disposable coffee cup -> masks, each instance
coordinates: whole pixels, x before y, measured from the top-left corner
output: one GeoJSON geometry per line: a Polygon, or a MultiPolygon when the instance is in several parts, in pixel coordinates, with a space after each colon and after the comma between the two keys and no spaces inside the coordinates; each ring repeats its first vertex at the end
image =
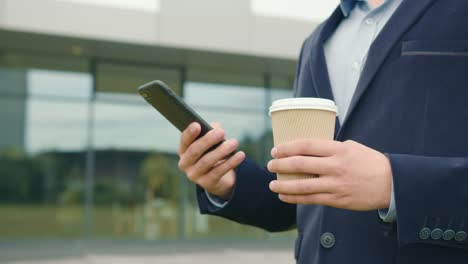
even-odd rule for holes
{"type": "MultiPolygon", "coordinates": [[[[315,138],[333,140],[337,113],[337,108],[333,100],[319,98],[303,97],[301,98],[294,98],[282,99],[274,101],[270,107],[269,112],[272,120],[273,138],[275,146],[288,142],[300,139],[315,138]]],[[[310,178],[317,177],[317,175],[305,174],[278,174],[277,175],[278,180],[286,180],[310,178]]]]}

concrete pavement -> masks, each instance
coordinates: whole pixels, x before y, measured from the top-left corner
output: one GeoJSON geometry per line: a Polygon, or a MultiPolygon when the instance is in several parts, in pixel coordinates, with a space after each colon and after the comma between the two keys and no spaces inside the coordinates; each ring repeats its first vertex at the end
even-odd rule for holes
{"type": "Polygon", "coordinates": [[[5,264],[136,264],[140,263],[157,264],[213,264],[217,263],[230,264],[259,264],[263,263],[274,264],[295,264],[291,242],[274,242],[270,241],[260,242],[230,242],[226,241],[222,242],[182,242],[152,243],[130,242],[67,242],[46,242],[42,243],[32,242],[28,244],[16,243],[10,244],[0,243],[0,263],[5,264]]]}

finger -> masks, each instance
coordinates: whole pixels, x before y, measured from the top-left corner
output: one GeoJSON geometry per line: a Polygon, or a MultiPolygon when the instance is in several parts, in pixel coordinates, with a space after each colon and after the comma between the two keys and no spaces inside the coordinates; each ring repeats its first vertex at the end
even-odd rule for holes
{"type": "Polygon", "coordinates": [[[224,131],[220,129],[212,129],[205,135],[197,140],[193,141],[182,155],[182,156],[179,162],[179,167],[183,170],[191,166],[197,162],[206,152],[209,149],[214,145],[220,142],[224,139],[224,131]]]}
{"type": "Polygon", "coordinates": [[[323,157],[301,156],[289,156],[291,157],[278,158],[270,161],[267,166],[268,170],[272,172],[279,173],[293,173],[316,174],[329,174],[335,170],[334,164],[330,158],[323,157]]]}
{"type": "Polygon", "coordinates": [[[212,184],[219,182],[222,177],[231,170],[234,169],[242,163],[245,159],[245,153],[241,151],[239,151],[228,159],[212,169],[210,172],[203,177],[206,181],[212,184]]]}
{"type": "Polygon", "coordinates": [[[283,180],[279,181],[277,180],[270,182],[269,187],[271,191],[282,194],[287,195],[307,195],[323,193],[332,193],[336,188],[336,184],[329,178],[322,178],[318,177],[320,178],[315,178],[295,180],[283,180]]]}
{"type": "Polygon", "coordinates": [[[236,139],[231,139],[226,141],[219,146],[215,149],[207,153],[200,158],[193,167],[193,168],[198,174],[202,175],[213,169],[216,165],[222,162],[230,154],[238,147],[238,143],[236,139]]]}
{"type": "Polygon", "coordinates": [[[211,122],[210,124],[213,128],[217,128],[222,129],[222,127],[221,123],[217,122],[211,122]]]}
{"type": "Polygon", "coordinates": [[[307,204],[332,206],[334,201],[335,200],[333,195],[329,193],[317,193],[319,194],[305,195],[291,195],[279,194],[279,199],[284,202],[294,204],[307,204]]]}
{"type": "Polygon", "coordinates": [[[189,146],[198,136],[201,130],[201,126],[197,123],[193,122],[184,130],[181,136],[178,152],[179,156],[183,154],[189,146]]]}
{"type": "Polygon", "coordinates": [[[274,158],[278,158],[292,156],[300,155],[313,156],[317,156],[321,157],[330,156],[334,155],[338,150],[342,143],[337,141],[312,138],[310,139],[305,139],[297,140],[286,143],[284,143],[274,147],[271,152],[271,154],[274,158]]]}

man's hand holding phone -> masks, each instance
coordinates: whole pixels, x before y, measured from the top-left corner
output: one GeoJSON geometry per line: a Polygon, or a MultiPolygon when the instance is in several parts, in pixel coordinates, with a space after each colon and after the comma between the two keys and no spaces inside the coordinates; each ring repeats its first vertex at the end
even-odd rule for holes
{"type": "Polygon", "coordinates": [[[245,158],[245,153],[239,151],[230,156],[238,147],[238,141],[235,139],[228,139],[215,149],[207,152],[211,147],[224,140],[225,133],[219,124],[210,124],[214,128],[203,136],[197,139],[201,131],[201,126],[197,123],[191,123],[182,133],[178,152],[180,157],[179,168],[186,173],[189,180],[200,186],[209,193],[217,196],[225,200],[230,200],[236,179],[236,174],[234,170],[245,158]]]}
{"type": "Polygon", "coordinates": [[[151,105],[157,110],[169,121],[182,132],[179,150],[179,168],[184,171],[190,180],[203,188],[209,193],[226,200],[230,199],[236,178],[234,169],[246,158],[243,152],[235,152],[238,146],[237,140],[233,139],[224,141],[225,133],[219,125],[214,124],[210,125],[189,106],[172,90],[164,83],[160,80],[156,80],[140,86],[138,90],[141,96],[151,105]]]}

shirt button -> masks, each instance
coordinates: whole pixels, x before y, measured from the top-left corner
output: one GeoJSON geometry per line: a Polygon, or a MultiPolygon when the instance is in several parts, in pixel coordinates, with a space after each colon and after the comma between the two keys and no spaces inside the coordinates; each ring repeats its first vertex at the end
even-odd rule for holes
{"type": "Polygon", "coordinates": [[[335,237],[332,233],[326,232],[327,233],[323,233],[320,239],[320,241],[321,245],[325,248],[330,248],[334,246],[335,244],[335,237]]]}
{"type": "Polygon", "coordinates": [[[371,18],[369,18],[365,20],[365,23],[368,25],[374,25],[375,24],[375,20],[371,18]]]}
{"type": "Polygon", "coordinates": [[[360,70],[360,68],[361,64],[358,62],[354,62],[352,65],[352,69],[356,71],[359,70],[360,70]]]}

